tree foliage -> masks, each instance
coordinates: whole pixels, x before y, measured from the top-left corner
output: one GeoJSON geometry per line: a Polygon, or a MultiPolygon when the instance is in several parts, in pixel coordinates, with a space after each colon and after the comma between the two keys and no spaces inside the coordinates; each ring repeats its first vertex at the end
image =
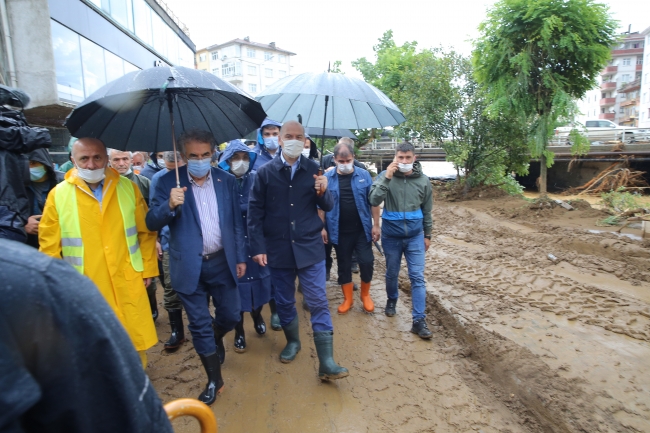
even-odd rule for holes
{"type": "Polygon", "coordinates": [[[610,17],[606,6],[590,0],[500,0],[488,13],[488,18],[479,27],[482,36],[475,42],[473,61],[475,77],[487,90],[490,101],[489,111],[493,116],[516,115],[530,125],[529,136],[529,147],[533,157],[540,157],[543,176],[542,192],[545,192],[545,177],[546,167],[552,164],[552,153],[547,150],[548,140],[558,122],[570,118],[575,108],[574,100],[583,97],[586,92],[596,86],[596,78],[610,58],[610,49],[615,40],[614,35],[616,24],[610,17]]]}

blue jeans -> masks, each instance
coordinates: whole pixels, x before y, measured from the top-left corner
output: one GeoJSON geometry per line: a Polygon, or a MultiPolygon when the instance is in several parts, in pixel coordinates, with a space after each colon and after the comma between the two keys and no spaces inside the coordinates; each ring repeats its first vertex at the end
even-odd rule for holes
{"type": "Polygon", "coordinates": [[[272,283],[275,289],[275,300],[278,314],[282,327],[287,326],[297,315],[295,304],[295,280],[297,275],[302,285],[303,295],[310,309],[312,328],[314,332],[334,331],[328,305],[325,288],[326,284],[325,277],[325,260],[315,264],[301,269],[291,268],[278,268],[270,267],[272,283]]]}
{"type": "Polygon", "coordinates": [[[386,285],[387,297],[392,300],[397,300],[398,296],[398,278],[400,270],[402,254],[404,254],[407,264],[409,278],[411,283],[412,313],[413,320],[425,318],[425,310],[426,290],[424,278],[425,253],[424,246],[424,233],[422,231],[417,235],[406,238],[399,238],[382,235],[382,246],[384,251],[386,262],[386,285]]]}

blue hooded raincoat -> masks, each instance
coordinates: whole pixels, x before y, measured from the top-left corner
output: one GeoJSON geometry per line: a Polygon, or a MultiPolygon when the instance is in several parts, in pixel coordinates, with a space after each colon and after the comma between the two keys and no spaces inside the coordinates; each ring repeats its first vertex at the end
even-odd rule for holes
{"type": "MultiPolygon", "coordinates": [[[[258,130],[257,137],[257,143],[255,147],[254,146],[253,151],[257,156],[254,167],[252,164],[252,158],[251,161],[251,166],[253,166],[253,170],[257,170],[263,165],[270,161],[274,158],[268,151],[264,143],[264,140],[262,136],[262,129],[266,126],[276,126],[281,129],[282,124],[273,120],[266,118],[258,130]]],[[[278,155],[279,147],[275,154],[278,155]]]]}

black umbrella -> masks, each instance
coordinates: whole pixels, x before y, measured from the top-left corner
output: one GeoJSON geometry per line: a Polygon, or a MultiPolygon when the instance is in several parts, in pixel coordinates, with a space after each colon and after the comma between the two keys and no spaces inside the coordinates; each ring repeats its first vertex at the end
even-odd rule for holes
{"type": "Polygon", "coordinates": [[[208,72],[181,67],[156,67],[129,73],[103,86],[76,107],[66,120],[65,125],[73,136],[98,138],[108,147],[120,150],[137,150],[153,152],[176,150],[176,140],[183,131],[194,129],[209,130],[218,143],[241,137],[258,128],[266,115],[260,104],[232,85],[208,72]]]}

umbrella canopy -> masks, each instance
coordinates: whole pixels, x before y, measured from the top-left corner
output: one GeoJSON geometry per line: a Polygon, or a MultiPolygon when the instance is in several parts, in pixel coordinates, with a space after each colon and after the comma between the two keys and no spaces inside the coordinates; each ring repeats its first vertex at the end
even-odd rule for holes
{"type": "Polygon", "coordinates": [[[76,107],[68,117],[65,124],[71,134],[77,137],[89,137],[101,139],[106,146],[121,150],[155,151],[173,150],[172,127],[170,116],[170,107],[173,114],[174,132],[176,140],[184,130],[199,129],[211,131],[218,143],[241,137],[257,129],[266,116],[260,104],[229,83],[207,72],[183,67],[156,67],[144,70],[132,72],[103,86],[76,107]]]}
{"type": "MultiPolygon", "coordinates": [[[[346,137],[356,140],[357,136],[348,129],[329,129],[325,128],[325,137],[333,138],[337,138],[346,137]]],[[[306,130],[307,134],[311,136],[322,136],[322,126],[320,127],[307,127],[306,130]]]]}
{"type": "Polygon", "coordinates": [[[323,72],[325,73],[305,73],[284,78],[271,85],[256,97],[270,118],[283,122],[294,119],[301,114],[304,127],[316,127],[323,128],[323,120],[326,119],[325,128],[332,129],[355,129],[378,128],[400,124],[406,120],[397,106],[380,90],[362,80],[341,74],[323,72]],[[329,96],[329,103],[325,114],[325,96],[329,96]]]}

